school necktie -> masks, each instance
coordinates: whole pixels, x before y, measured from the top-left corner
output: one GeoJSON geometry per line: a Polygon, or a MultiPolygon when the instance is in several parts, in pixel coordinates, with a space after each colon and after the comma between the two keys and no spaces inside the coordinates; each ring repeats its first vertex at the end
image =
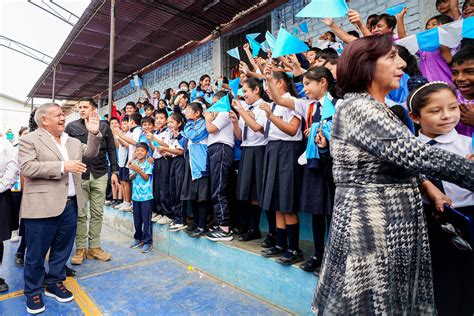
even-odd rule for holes
{"type": "MultiPolygon", "coordinates": [[[[248,128],[249,128],[247,124],[245,122],[243,133],[243,141],[246,141],[248,133],[248,128]]],[[[253,106],[253,105],[249,107],[248,110],[248,111],[252,111],[255,106],[253,106]]]]}
{"type": "MultiPolygon", "coordinates": [[[[441,180],[438,179],[433,177],[428,177],[428,178],[441,192],[445,193],[444,187],[441,180]]],[[[438,143],[436,140],[433,139],[426,143],[427,145],[432,146],[438,143]]]]}
{"type": "MultiPolygon", "coordinates": [[[[264,132],[264,137],[267,138],[268,138],[269,134],[270,126],[271,126],[271,122],[268,118],[267,120],[264,132]]],[[[276,103],[273,103],[273,105],[271,111],[273,113],[276,107],[276,103]]]]}

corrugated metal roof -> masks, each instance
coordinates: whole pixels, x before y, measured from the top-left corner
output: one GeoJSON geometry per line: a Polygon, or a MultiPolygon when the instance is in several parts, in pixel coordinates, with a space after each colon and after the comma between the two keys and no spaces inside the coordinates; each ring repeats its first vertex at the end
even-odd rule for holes
{"type": "MultiPolygon", "coordinates": [[[[235,20],[236,15],[257,5],[261,5],[258,9],[262,14],[286,1],[280,0],[257,1],[241,0],[183,0],[179,1],[161,0],[116,0],[116,34],[114,76],[114,83],[119,82],[139,70],[188,43],[192,43],[188,48],[189,50],[211,35],[214,30],[222,28],[228,29],[228,24],[235,20]]],[[[50,97],[52,93],[53,77],[53,65],[57,65],[56,72],[56,99],[75,99],[87,96],[94,96],[106,90],[108,85],[110,1],[102,0],[93,0],[72,30],[56,56],[29,93],[28,97],[50,97]]]]}

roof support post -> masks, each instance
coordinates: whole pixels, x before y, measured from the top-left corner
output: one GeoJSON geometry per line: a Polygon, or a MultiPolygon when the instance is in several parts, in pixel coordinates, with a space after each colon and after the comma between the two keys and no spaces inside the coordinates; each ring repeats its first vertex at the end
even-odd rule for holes
{"type": "Polygon", "coordinates": [[[52,95],[52,102],[55,102],[55,95],[56,79],[56,66],[54,66],[53,69],[53,78],[52,95]]]}
{"type": "Polygon", "coordinates": [[[109,121],[112,117],[113,94],[113,87],[114,65],[114,61],[115,39],[115,0],[111,0],[110,24],[110,32],[109,67],[109,78],[108,101],[108,113],[109,121]]]}

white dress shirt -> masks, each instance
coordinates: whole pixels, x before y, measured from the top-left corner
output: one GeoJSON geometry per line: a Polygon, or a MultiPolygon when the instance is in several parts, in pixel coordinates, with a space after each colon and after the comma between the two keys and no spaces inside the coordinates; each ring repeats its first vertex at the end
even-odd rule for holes
{"type": "Polygon", "coordinates": [[[9,141],[1,137],[0,138],[0,194],[12,188],[17,178],[19,170],[17,150],[13,146],[9,141]]]}
{"type": "MultiPolygon", "coordinates": [[[[473,153],[472,142],[471,138],[457,133],[457,132],[454,128],[450,133],[438,136],[434,139],[437,143],[433,145],[433,147],[440,148],[449,152],[454,153],[465,158],[469,154],[473,153]]],[[[443,186],[445,193],[453,202],[453,207],[459,207],[474,206],[474,192],[460,187],[452,183],[446,181],[442,181],[443,186]]],[[[420,131],[418,139],[424,143],[428,143],[432,138],[425,135],[420,131]]]]}
{"type": "MultiPolygon", "coordinates": [[[[54,136],[44,129],[43,129],[51,138],[53,142],[56,146],[63,157],[63,161],[61,163],[61,173],[64,173],[64,163],[65,161],[69,161],[69,158],[66,146],[67,141],[69,137],[67,133],[63,132],[60,137],[60,143],[56,142],[54,138],[54,136]]],[[[74,184],[74,178],[72,173],[68,173],[68,197],[76,196],[76,192],[74,184]]]]}

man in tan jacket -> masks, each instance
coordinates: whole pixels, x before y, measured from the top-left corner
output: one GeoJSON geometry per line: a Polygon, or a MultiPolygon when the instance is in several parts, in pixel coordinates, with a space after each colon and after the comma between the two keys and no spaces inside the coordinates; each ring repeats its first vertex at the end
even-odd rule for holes
{"type": "Polygon", "coordinates": [[[25,222],[27,252],[24,270],[25,287],[24,292],[27,298],[27,312],[36,314],[44,311],[45,307],[42,299],[43,283],[47,284],[45,294],[61,302],[68,302],[74,299],[73,294],[65,288],[63,281],[66,277],[65,266],[73,247],[76,231],[78,205],[83,206],[83,198],[81,184],[81,174],[86,171],[86,166],[81,162],[84,157],[94,157],[98,155],[101,136],[99,129],[99,117],[97,112],[92,112],[87,120],[86,125],[89,132],[88,145],[83,144],[78,140],[70,137],[64,132],[65,124],[65,116],[60,106],[54,103],[47,103],[38,108],[35,115],[35,120],[40,128],[20,139],[19,150],[20,170],[25,179],[20,215],[25,222]],[[45,277],[44,261],[49,248],[49,273],[45,277]]]}

